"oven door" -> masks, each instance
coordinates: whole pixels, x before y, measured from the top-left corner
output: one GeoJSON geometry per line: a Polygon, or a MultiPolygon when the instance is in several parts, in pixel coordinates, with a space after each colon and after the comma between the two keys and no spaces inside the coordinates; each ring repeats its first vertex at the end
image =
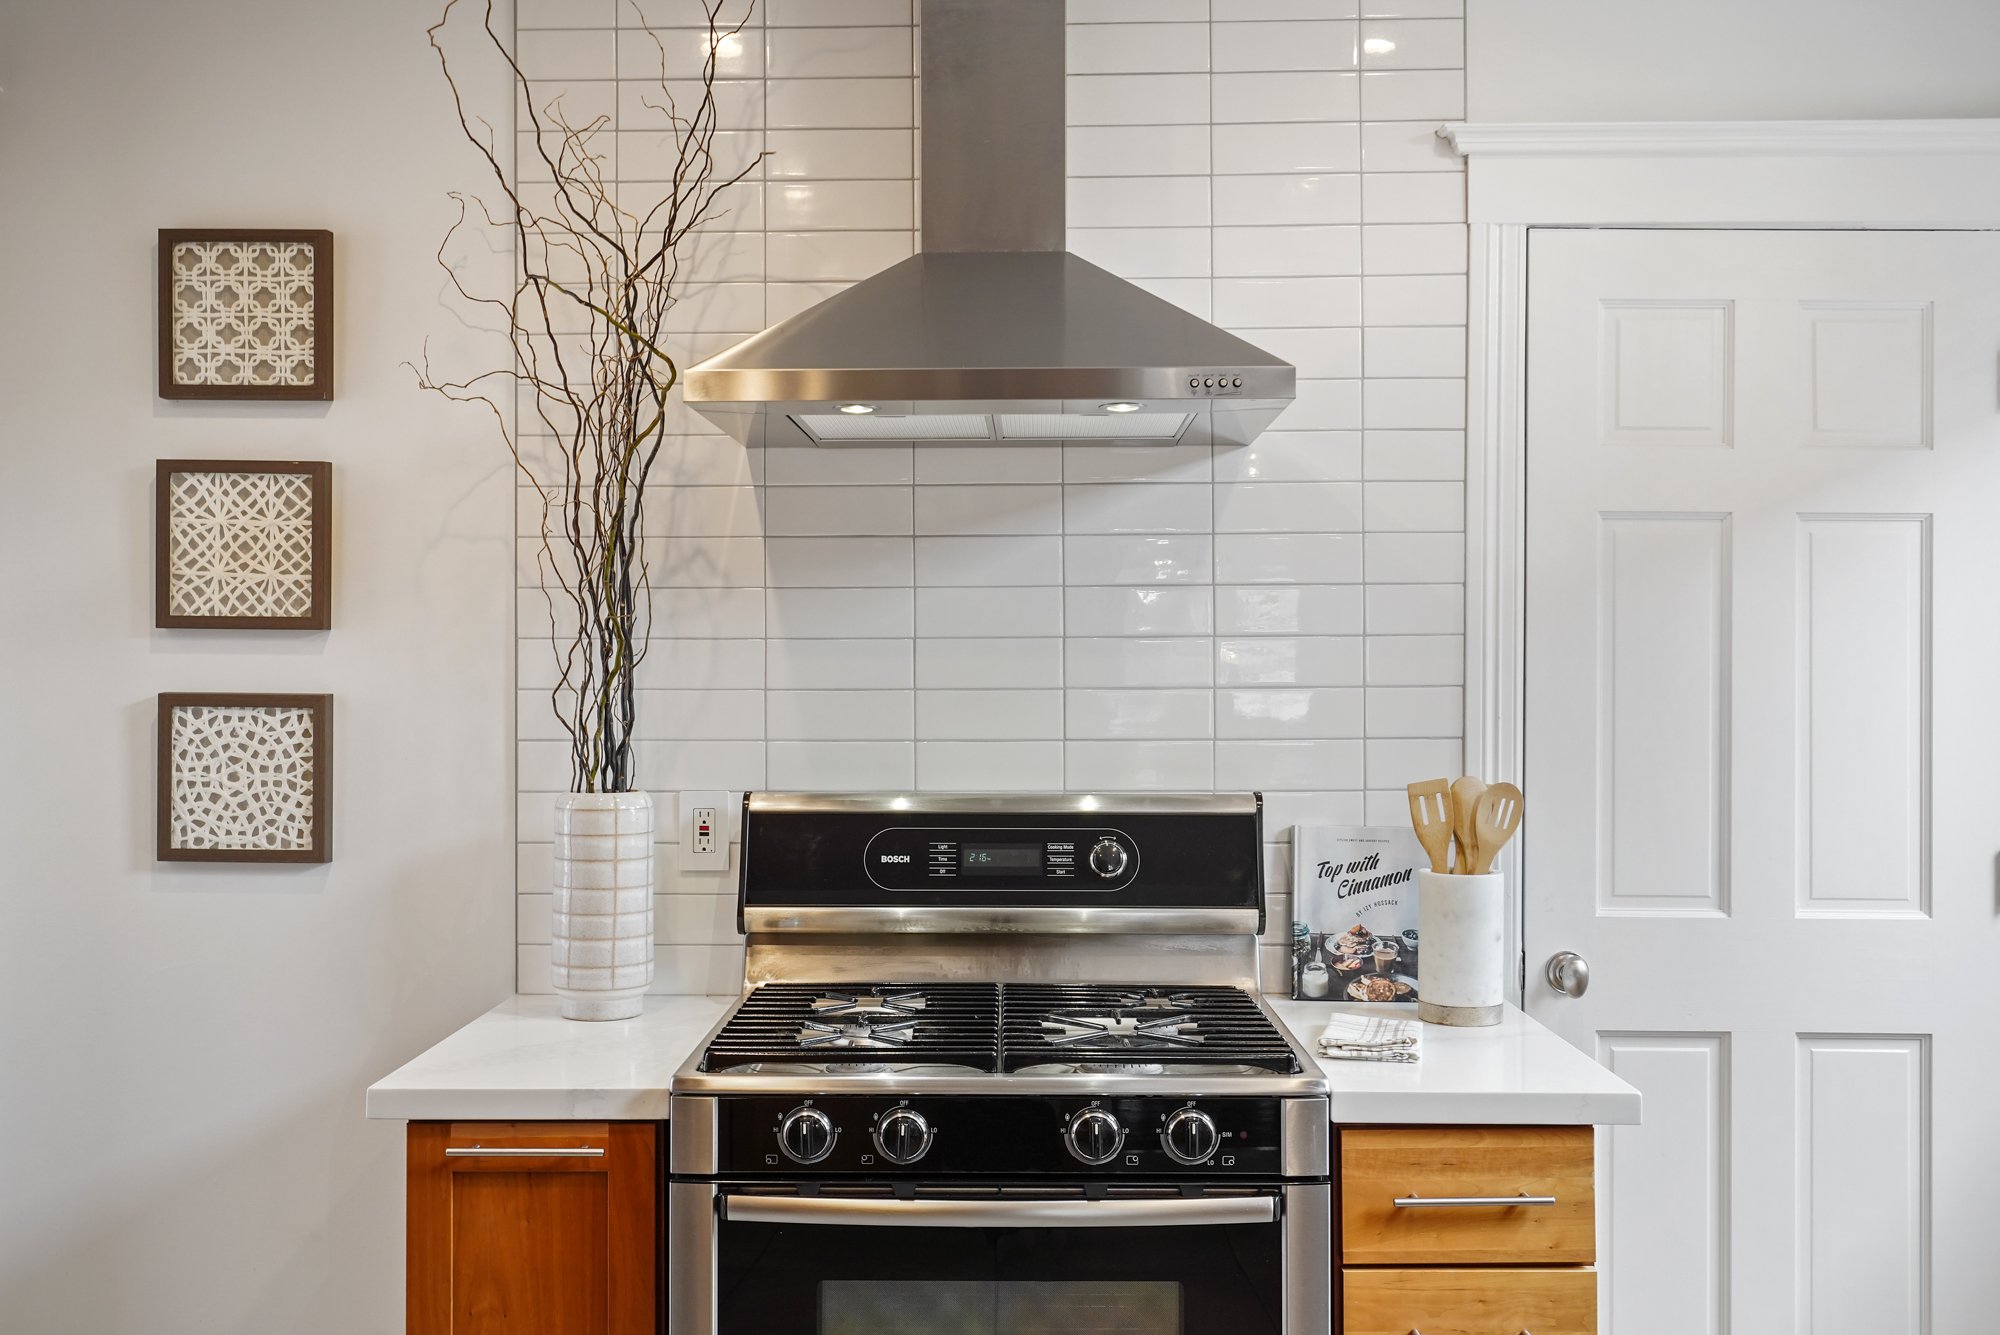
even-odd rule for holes
{"type": "Polygon", "coordinates": [[[669,1266],[670,1335],[765,1335],[774,1331],[845,1335],[1257,1335],[1327,1330],[1331,1321],[1329,1188],[1322,1185],[1185,1193],[1176,1187],[1117,1186],[1095,1199],[1034,1186],[977,1190],[921,1189],[915,1197],[774,1194],[764,1190],[677,1183],[670,1188],[670,1250],[693,1261],[694,1231],[710,1234],[708,1274],[669,1266]],[[693,1293],[706,1281],[709,1302],[693,1293]]]}

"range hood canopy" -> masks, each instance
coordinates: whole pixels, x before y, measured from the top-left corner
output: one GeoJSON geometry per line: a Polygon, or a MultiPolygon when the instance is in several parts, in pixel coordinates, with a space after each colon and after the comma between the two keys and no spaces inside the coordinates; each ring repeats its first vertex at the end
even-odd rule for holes
{"type": "Polygon", "coordinates": [[[1289,363],[1062,249],[1065,237],[1064,0],[923,0],[923,251],[688,370],[684,400],[739,439],[756,444],[867,445],[1095,442],[1241,444],[1261,433],[1294,398],[1295,370],[1289,363]]]}

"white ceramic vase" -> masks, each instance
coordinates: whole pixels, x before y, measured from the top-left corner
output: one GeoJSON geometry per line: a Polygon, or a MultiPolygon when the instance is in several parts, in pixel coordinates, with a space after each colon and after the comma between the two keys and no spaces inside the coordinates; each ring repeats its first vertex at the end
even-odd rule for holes
{"type": "Polygon", "coordinates": [[[1503,874],[1457,875],[1419,871],[1419,941],[1418,1013],[1421,1019],[1434,1024],[1468,1027],[1496,1025],[1502,1018],[1504,995],[1504,945],[1505,883],[1503,874]]]}
{"type": "Polygon", "coordinates": [[[647,792],[567,794],[557,800],[554,820],[552,980],[564,1017],[579,1020],[617,1020],[638,1016],[654,972],[654,803],[647,792]]]}

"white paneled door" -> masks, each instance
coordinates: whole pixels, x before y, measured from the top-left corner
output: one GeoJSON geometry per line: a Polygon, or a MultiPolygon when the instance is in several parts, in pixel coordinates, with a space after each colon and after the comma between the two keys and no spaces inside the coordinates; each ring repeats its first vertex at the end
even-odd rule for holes
{"type": "Polygon", "coordinates": [[[1531,233],[1529,266],[1525,922],[1528,1009],[1643,1089],[1646,1121],[1603,1138],[1604,1328],[1611,1335],[1965,1335],[2000,1330],[2000,1267],[1990,1254],[2000,1211],[2000,891],[2000,234],[1968,232],[1552,230],[1531,233]],[[1576,951],[1590,966],[1582,997],[1559,994],[1542,974],[1556,951],[1576,951]]]}

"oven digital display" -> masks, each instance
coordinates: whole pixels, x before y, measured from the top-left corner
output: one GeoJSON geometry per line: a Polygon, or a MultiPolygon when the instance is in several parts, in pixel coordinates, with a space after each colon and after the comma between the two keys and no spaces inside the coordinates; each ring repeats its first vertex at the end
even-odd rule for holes
{"type": "Polygon", "coordinates": [[[1042,869],[1043,850],[1040,844],[964,844],[960,852],[960,870],[964,875],[1002,875],[1022,873],[1039,873],[1042,869]]]}

